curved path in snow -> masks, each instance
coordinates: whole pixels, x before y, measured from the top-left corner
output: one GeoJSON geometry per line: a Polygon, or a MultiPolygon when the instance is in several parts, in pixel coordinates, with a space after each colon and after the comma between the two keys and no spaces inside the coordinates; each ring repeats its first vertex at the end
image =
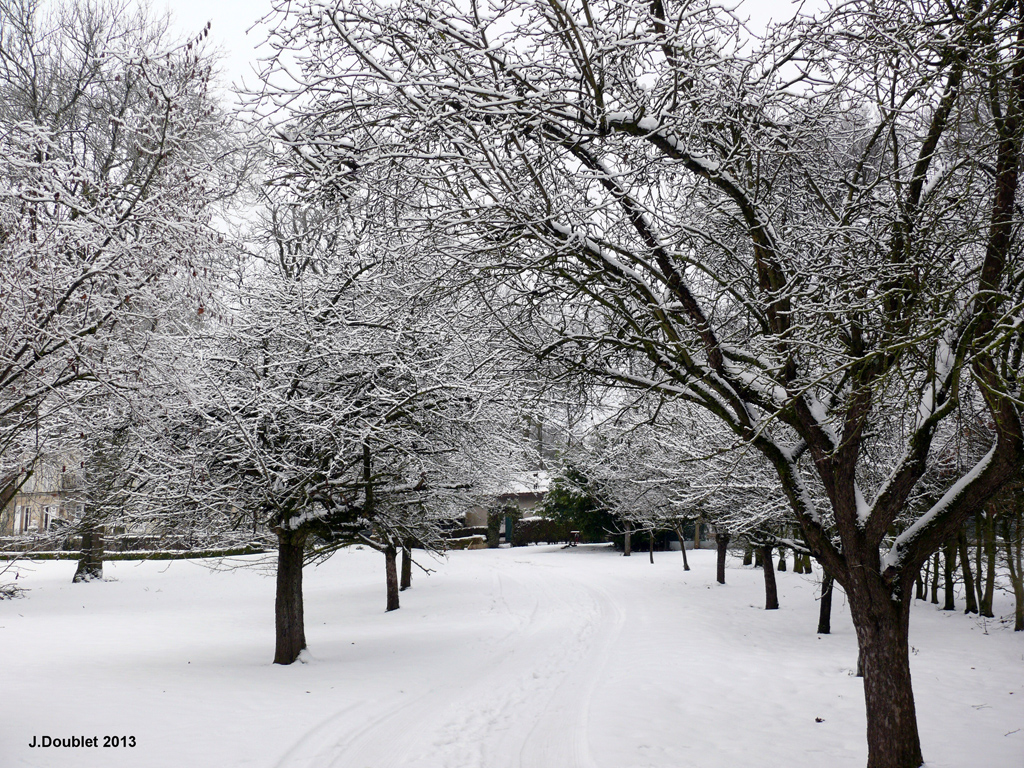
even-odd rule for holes
{"type": "Polygon", "coordinates": [[[592,577],[583,582],[578,571],[513,559],[491,574],[490,613],[489,627],[502,627],[502,632],[489,632],[483,642],[464,645],[444,657],[443,668],[411,669],[409,683],[401,692],[364,705],[345,706],[302,735],[276,765],[280,768],[533,768],[537,766],[563,766],[567,768],[597,768],[590,751],[589,704],[624,621],[624,607],[592,577]]]}

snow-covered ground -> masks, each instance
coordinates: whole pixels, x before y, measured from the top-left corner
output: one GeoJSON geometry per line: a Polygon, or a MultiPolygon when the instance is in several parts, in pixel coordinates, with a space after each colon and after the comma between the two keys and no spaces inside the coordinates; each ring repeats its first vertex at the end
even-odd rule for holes
{"type": "MultiPolygon", "coordinates": [[[[303,662],[286,667],[272,665],[274,581],[268,567],[214,570],[192,561],[108,563],[106,582],[71,586],[74,562],[47,562],[29,566],[17,583],[30,590],[25,598],[0,602],[0,693],[0,766],[258,768],[506,768],[708,768],[820,766],[862,768],[866,758],[862,688],[854,676],[855,642],[842,596],[837,593],[832,636],[816,636],[815,580],[789,572],[779,574],[781,611],[764,612],[761,573],[731,563],[726,587],[715,584],[713,551],[691,553],[692,572],[683,572],[678,552],[622,558],[605,547],[550,547],[454,552],[428,578],[418,571],[397,612],[384,614],[383,557],[370,550],[348,550],[305,574],[308,649],[303,662]],[[28,748],[42,737],[134,737],[135,747],[28,748]]],[[[1024,767],[1024,633],[921,603],[912,613],[913,677],[928,768],[1024,767]]]]}

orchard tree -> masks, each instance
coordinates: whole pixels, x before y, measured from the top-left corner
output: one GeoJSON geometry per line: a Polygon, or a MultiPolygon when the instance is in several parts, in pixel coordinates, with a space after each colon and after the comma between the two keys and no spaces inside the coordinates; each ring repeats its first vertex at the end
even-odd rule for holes
{"type": "MultiPolygon", "coordinates": [[[[728,543],[743,538],[762,551],[780,544],[803,550],[803,544],[783,535],[795,522],[789,507],[774,480],[771,466],[747,444],[717,430],[707,414],[681,402],[641,395],[622,408],[619,415],[594,427],[599,438],[589,441],[592,447],[586,455],[586,472],[602,490],[610,511],[639,530],[675,530],[682,543],[684,523],[696,520],[714,527],[719,550],[718,581],[725,584],[724,569],[728,543]]],[[[777,607],[772,571],[765,570],[768,607],[777,607]]]]}
{"type": "Polygon", "coordinates": [[[913,582],[923,562],[1024,463],[1019,381],[1022,278],[1017,207],[1024,92],[1023,10],[1014,2],[950,4],[919,0],[853,0],[814,20],[794,19],[754,39],[727,9],[699,0],[636,2],[511,0],[498,5],[422,0],[402,2],[279,3],[274,42],[282,52],[267,78],[271,105],[287,100],[305,118],[296,145],[316,145],[322,154],[313,180],[330,187],[342,169],[390,168],[395,190],[411,175],[423,191],[420,228],[450,238],[443,254],[494,288],[484,295],[521,344],[548,360],[622,386],[651,390],[700,407],[766,458],[812,552],[846,590],[862,656],[870,768],[916,768],[922,761],[909,664],[908,629],[913,582]],[[933,441],[963,400],[977,395],[985,404],[988,452],[946,483],[941,495],[896,536],[890,532],[934,462],[933,441]],[[864,456],[884,448],[889,471],[880,483],[865,471],[864,456]],[[875,446],[880,424],[890,425],[898,440],[875,446]]]}
{"type": "Polygon", "coordinates": [[[28,0],[2,0],[0,9],[0,314],[0,473],[10,487],[24,481],[40,451],[60,452],[79,442],[65,427],[69,411],[138,379],[145,364],[137,353],[168,306],[196,315],[208,298],[204,286],[222,249],[211,223],[215,203],[229,193],[230,127],[207,93],[212,63],[202,48],[206,30],[193,39],[177,42],[169,35],[168,22],[123,3],[92,1],[50,4],[28,0]]]}
{"type": "Polygon", "coordinates": [[[275,663],[292,664],[305,646],[301,572],[305,562],[348,544],[365,540],[385,552],[391,570],[396,550],[410,539],[437,544],[436,526],[453,493],[478,481],[489,445],[483,436],[502,431],[494,399],[507,396],[494,379],[502,358],[486,344],[487,327],[476,323],[472,308],[430,298],[429,267],[413,244],[390,239],[389,212],[365,208],[365,196],[355,187],[329,199],[310,200],[294,178],[295,165],[311,161],[301,152],[295,158],[276,158],[262,190],[262,216],[250,237],[254,252],[227,300],[223,319],[205,324],[207,331],[190,362],[195,429],[186,431],[187,454],[202,460],[204,480],[194,490],[206,507],[233,507],[258,529],[272,532],[278,543],[275,663]]]}

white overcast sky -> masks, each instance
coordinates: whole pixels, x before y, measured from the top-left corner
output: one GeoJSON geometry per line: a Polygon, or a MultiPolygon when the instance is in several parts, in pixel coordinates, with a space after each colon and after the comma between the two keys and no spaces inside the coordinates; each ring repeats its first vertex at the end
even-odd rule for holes
{"type": "MultiPolygon", "coordinates": [[[[158,11],[165,8],[171,12],[182,35],[197,34],[207,22],[211,22],[211,41],[225,52],[223,66],[226,85],[244,79],[247,84],[255,84],[253,71],[258,55],[257,46],[262,42],[265,33],[258,29],[247,32],[257,21],[271,10],[271,0],[152,0],[152,7],[158,11]]],[[[754,27],[762,26],[773,14],[781,17],[791,15],[798,4],[789,0],[746,0],[738,11],[740,16],[749,16],[754,27]]],[[[813,0],[804,5],[821,5],[820,0],[813,0]]]]}
{"type": "Polygon", "coordinates": [[[271,10],[270,0],[153,0],[152,6],[155,11],[168,10],[172,16],[182,36],[197,34],[207,23],[211,22],[210,39],[214,46],[223,50],[224,56],[223,64],[225,85],[244,79],[247,84],[255,83],[253,69],[258,56],[257,47],[263,40],[264,33],[257,29],[247,32],[257,21],[271,10]]]}

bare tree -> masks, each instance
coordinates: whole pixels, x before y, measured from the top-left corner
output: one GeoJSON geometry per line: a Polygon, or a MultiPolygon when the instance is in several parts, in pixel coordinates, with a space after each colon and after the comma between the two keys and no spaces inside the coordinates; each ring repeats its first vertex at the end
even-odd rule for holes
{"type": "Polygon", "coordinates": [[[705,409],[767,459],[812,551],[847,593],[862,655],[870,768],[916,768],[922,761],[910,675],[907,634],[913,581],[923,562],[1022,465],[1024,456],[1019,393],[1021,274],[1016,207],[1024,85],[1024,46],[1017,40],[1021,10],[1013,3],[969,4],[961,9],[915,0],[862,0],[842,5],[818,22],[795,20],[752,40],[732,15],[709,3],[515,2],[484,8],[424,0],[396,5],[365,1],[334,7],[281,3],[275,42],[300,66],[278,68],[269,78],[297,111],[295,144],[322,148],[315,182],[333,186],[339,169],[358,168],[383,180],[410,175],[423,190],[422,229],[449,234],[447,255],[496,281],[489,300],[521,343],[548,360],[626,387],[654,390],[705,409]],[[935,503],[916,508],[910,500],[936,458],[932,448],[962,400],[977,396],[985,405],[989,452],[946,484],[935,503]],[[885,479],[876,485],[864,471],[881,423],[898,436],[885,479]],[[911,515],[910,524],[895,538],[890,528],[899,515],[911,515]],[[816,504],[805,473],[828,502],[816,504]]]}
{"type": "MultiPolygon", "coordinates": [[[[194,344],[187,376],[195,430],[190,432],[188,455],[202,457],[204,479],[193,489],[208,507],[232,507],[258,529],[272,532],[278,543],[275,663],[292,664],[305,646],[302,583],[303,563],[355,542],[366,542],[386,552],[390,569],[396,549],[408,538],[439,547],[436,523],[449,510],[451,496],[477,482],[486,446],[485,433],[502,431],[492,407],[501,388],[493,378],[502,358],[481,342],[488,328],[472,323],[472,308],[427,299],[429,268],[413,246],[390,239],[385,214],[363,208],[359,194],[309,201],[291,180],[295,159],[278,158],[262,190],[264,218],[250,236],[256,249],[230,296],[224,321],[205,325],[206,334],[194,344]]],[[[397,575],[390,593],[389,610],[397,606],[397,575]]]]}
{"type": "Polygon", "coordinates": [[[122,3],[80,2],[50,6],[31,0],[5,0],[0,9],[0,314],[0,466],[23,481],[42,452],[73,454],[70,463],[89,478],[106,477],[89,491],[80,477],[75,491],[88,494],[87,513],[80,526],[85,542],[80,576],[101,574],[103,525],[99,486],[110,487],[118,425],[96,424],[96,441],[82,440],[71,421],[92,432],[74,412],[96,416],[119,410],[93,407],[100,398],[124,398],[141,387],[147,338],[168,312],[201,315],[208,299],[207,280],[220,265],[221,239],[211,224],[215,206],[232,188],[227,160],[233,148],[228,123],[207,93],[212,65],[202,46],[206,31],[187,41],[172,39],[166,21],[122,3]]]}

